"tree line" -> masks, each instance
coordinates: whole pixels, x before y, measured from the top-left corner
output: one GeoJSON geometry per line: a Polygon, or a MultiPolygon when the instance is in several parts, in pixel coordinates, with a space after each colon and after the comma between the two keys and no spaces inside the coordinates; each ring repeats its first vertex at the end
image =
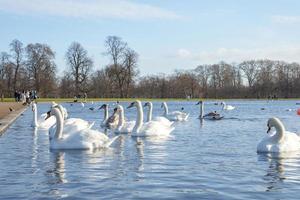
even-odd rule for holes
{"type": "Polygon", "coordinates": [[[232,63],[220,62],[216,64],[200,65],[191,70],[177,70],[168,75],[162,74],[140,76],[138,66],[138,53],[119,37],[115,36],[108,36],[104,43],[106,50],[101,55],[108,57],[110,61],[100,69],[95,69],[93,60],[89,55],[86,49],[78,42],[73,42],[66,51],[65,56],[65,60],[68,67],[62,76],[58,76],[57,71],[58,67],[55,62],[55,52],[48,44],[32,43],[25,45],[20,40],[14,40],[10,43],[8,52],[1,52],[0,57],[0,87],[1,93],[6,97],[12,97],[15,91],[26,90],[36,90],[40,97],[72,97],[86,93],[89,97],[112,98],[127,98],[131,97],[158,98],[266,98],[291,98],[300,96],[300,65],[297,63],[290,63],[282,61],[268,60],[249,60],[238,63],[232,63]]]}

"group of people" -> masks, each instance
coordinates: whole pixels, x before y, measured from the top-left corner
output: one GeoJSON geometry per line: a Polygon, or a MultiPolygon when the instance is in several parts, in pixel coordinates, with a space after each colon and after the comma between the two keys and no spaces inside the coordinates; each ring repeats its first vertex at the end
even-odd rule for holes
{"type": "Polygon", "coordinates": [[[16,90],[14,94],[15,101],[17,102],[28,103],[28,104],[33,100],[37,99],[38,98],[37,91],[35,90],[30,90],[32,91],[26,90],[28,91],[22,90],[24,91],[18,91],[16,90]]]}

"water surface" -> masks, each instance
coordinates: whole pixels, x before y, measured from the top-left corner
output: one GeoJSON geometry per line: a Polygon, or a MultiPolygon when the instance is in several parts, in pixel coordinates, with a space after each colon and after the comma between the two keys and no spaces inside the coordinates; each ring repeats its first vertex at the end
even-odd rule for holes
{"type": "MultiPolygon", "coordinates": [[[[296,101],[228,101],[227,103],[237,107],[232,111],[223,112],[225,119],[218,121],[206,121],[200,122],[197,118],[199,114],[199,107],[192,101],[185,102],[168,102],[169,110],[180,110],[182,106],[190,115],[188,122],[177,122],[170,138],[161,140],[142,138],[133,138],[129,135],[122,135],[108,150],[82,151],[50,151],[47,131],[33,129],[30,125],[32,120],[32,112],[29,108],[0,138],[0,193],[1,199],[56,199],[60,198],[73,199],[143,199],[287,199],[299,199],[300,187],[300,153],[280,155],[257,155],[256,146],[259,141],[266,133],[267,128],[266,123],[269,117],[276,116],[281,119],[289,131],[300,132],[300,117],[296,115],[296,111],[287,112],[286,109],[297,109],[296,101]]],[[[93,104],[86,104],[85,108],[81,108],[79,104],[63,104],[68,109],[70,117],[79,117],[91,122],[96,121],[94,128],[99,128],[103,115],[99,110],[92,111],[87,108],[94,106],[101,106],[100,101],[93,104]]],[[[220,111],[222,107],[209,100],[204,107],[206,111],[220,111]]],[[[127,120],[135,120],[135,109],[125,109],[127,120]]],[[[50,104],[39,103],[38,108],[39,114],[48,111],[50,104]]],[[[154,116],[162,114],[159,102],[154,102],[154,116]]],[[[107,133],[111,138],[114,133],[107,133]]],[[[129,105],[124,101],[123,106],[129,105]]]]}

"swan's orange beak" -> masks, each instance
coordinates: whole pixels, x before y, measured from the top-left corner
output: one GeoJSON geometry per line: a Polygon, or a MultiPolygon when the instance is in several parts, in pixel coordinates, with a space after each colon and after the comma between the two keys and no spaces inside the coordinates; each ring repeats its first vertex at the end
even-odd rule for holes
{"type": "Polygon", "coordinates": [[[47,115],[45,119],[46,120],[51,117],[50,112],[49,110],[47,113],[47,115]]]}

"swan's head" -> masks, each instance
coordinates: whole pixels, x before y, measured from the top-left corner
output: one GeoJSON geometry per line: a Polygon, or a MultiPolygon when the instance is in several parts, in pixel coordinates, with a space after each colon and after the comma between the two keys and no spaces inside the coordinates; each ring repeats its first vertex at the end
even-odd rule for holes
{"type": "Polygon", "coordinates": [[[195,104],[198,105],[199,105],[203,103],[203,101],[199,101],[195,104]]]}
{"type": "Polygon", "coordinates": [[[118,110],[118,108],[114,108],[113,113],[115,114],[118,110]]]}
{"type": "Polygon", "coordinates": [[[226,105],[226,103],[225,102],[221,102],[220,105],[226,105]]]}
{"type": "Polygon", "coordinates": [[[150,102],[146,102],[143,107],[150,107],[152,103],[150,102]]]}
{"type": "Polygon", "coordinates": [[[108,105],[107,104],[103,104],[99,109],[107,109],[108,107],[108,105]]]}
{"type": "Polygon", "coordinates": [[[162,102],[161,107],[161,108],[166,107],[166,102],[162,102]]]}
{"type": "Polygon", "coordinates": [[[117,112],[125,111],[124,110],[122,105],[118,105],[115,109],[117,110],[117,112]]]}
{"type": "Polygon", "coordinates": [[[32,111],[34,112],[36,109],[36,103],[34,101],[32,104],[32,111]]]}
{"type": "Polygon", "coordinates": [[[267,127],[268,127],[267,133],[269,133],[270,132],[272,127],[277,127],[278,125],[282,125],[283,126],[281,122],[278,118],[274,117],[272,118],[270,118],[267,123],[267,127]]]}
{"type": "Polygon", "coordinates": [[[141,103],[139,100],[137,100],[131,103],[130,104],[127,108],[127,109],[130,108],[135,107],[133,106],[137,107],[142,104],[141,103]]]}
{"type": "Polygon", "coordinates": [[[51,117],[51,111],[49,111],[45,114],[47,114],[45,120],[46,120],[51,117]]]}

